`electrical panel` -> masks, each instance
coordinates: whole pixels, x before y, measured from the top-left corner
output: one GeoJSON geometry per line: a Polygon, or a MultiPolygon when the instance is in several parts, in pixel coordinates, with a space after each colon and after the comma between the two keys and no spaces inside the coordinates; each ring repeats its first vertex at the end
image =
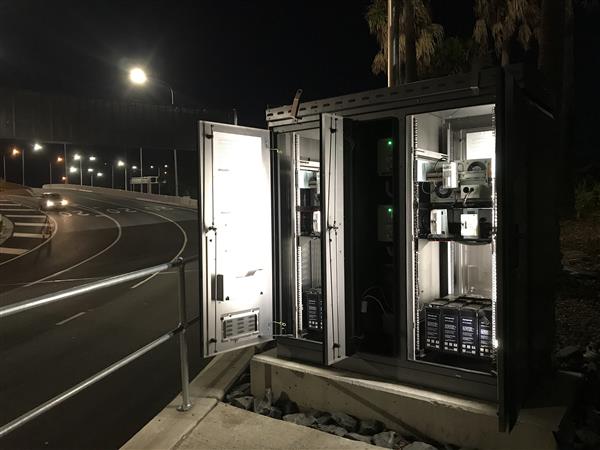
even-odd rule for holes
{"type": "Polygon", "coordinates": [[[378,241],[383,242],[389,242],[393,241],[393,209],[391,205],[378,205],[378,221],[377,219],[378,226],[377,233],[378,241]]]}

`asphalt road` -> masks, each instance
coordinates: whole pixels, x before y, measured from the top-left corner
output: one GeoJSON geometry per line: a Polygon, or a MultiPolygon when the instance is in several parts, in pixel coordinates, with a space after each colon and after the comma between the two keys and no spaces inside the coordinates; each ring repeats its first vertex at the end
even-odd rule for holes
{"type": "MultiPolygon", "coordinates": [[[[0,245],[0,306],[100,279],[167,262],[179,256],[194,256],[197,251],[197,216],[194,210],[113,195],[76,191],[63,191],[71,204],[62,212],[40,212],[36,198],[0,194],[0,214],[9,215],[15,225],[13,237],[0,245]],[[44,228],[36,222],[46,222],[53,225],[44,228]]],[[[178,321],[176,271],[172,271],[48,305],[0,320],[0,424],[6,423],[90,376],[175,327],[178,321]]],[[[180,390],[177,340],[171,340],[152,352],[0,440],[0,448],[103,448],[118,448],[171,400],[180,390]]],[[[199,309],[197,264],[193,263],[186,268],[186,288],[189,319],[197,317],[199,309]]],[[[206,363],[200,357],[199,329],[197,323],[188,331],[191,377],[206,363]]]]}

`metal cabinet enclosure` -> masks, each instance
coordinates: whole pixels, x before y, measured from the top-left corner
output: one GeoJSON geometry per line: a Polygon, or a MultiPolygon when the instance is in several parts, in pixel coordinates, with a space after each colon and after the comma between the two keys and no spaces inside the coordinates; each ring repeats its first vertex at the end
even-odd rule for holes
{"type": "Polygon", "coordinates": [[[323,100],[267,110],[268,131],[200,121],[199,144],[203,349],[205,356],[277,338],[278,353],[284,357],[343,368],[370,375],[497,402],[501,429],[512,429],[528,388],[548,366],[553,304],[553,285],[546,281],[558,267],[558,227],[553,199],[557,188],[551,108],[540,81],[518,66],[444,78],[323,100]]]}

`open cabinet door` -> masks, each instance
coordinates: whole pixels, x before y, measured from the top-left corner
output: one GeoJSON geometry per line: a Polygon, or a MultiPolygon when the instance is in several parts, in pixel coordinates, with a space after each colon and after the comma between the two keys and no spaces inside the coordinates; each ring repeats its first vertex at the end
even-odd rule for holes
{"type": "Polygon", "coordinates": [[[260,343],[272,338],[272,310],[273,300],[271,211],[270,152],[268,131],[207,122],[199,122],[199,216],[201,265],[202,274],[201,284],[203,356],[208,356],[260,343]]]}
{"type": "Polygon", "coordinates": [[[324,283],[325,321],[326,330],[324,338],[324,363],[329,365],[346,358],[344,262],[344,191],[343,187],[344,149],[343,118],[332,114],[323,114],[321,121],[321,150],[322,172],[321,183],[322,203],[323,257],[322,266],[324,283]]]}
{"type": "Polygon", "coordinates": [[[510,431],[516,423],[520,411],[527,399],[527,394],[539,383],[540,377],[549,372],[549,358],[552,342],[554,281],[559,267],[558,217],[556,206],[557,173],[556,140],[554,134],[556,127],[553,116],[531,91],[529,86],[539,87],[541,83],[527,83],[527,91],[523,72],[509,67],[503,71],[503,78],[498,95],[497,121],[498,205],[499,218],[498,231],[498,266],[499,270],[497,322],[498,363],[499,426],[501,431],[510,431]]]}

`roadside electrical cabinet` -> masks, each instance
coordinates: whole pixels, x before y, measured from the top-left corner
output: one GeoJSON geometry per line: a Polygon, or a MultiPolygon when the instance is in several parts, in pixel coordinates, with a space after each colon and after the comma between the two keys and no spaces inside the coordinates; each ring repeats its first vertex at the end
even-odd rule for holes
{"type": "Polygon", "coordinates": [[[431,80],[300,104],[297,110],[287,106],[267,110],[268,131],[208,122],[199,122],[199,212],[201,240],[202,346],[205,357],[275,339],[279,356],[338,368],[497,403],[501,430],[511,430],[528,390],[549,365],[554,291],[548,280],[558,268],[558,226],[555,202],[558,176],[552,111],[537,75],[517,66],[431,80]]]}

